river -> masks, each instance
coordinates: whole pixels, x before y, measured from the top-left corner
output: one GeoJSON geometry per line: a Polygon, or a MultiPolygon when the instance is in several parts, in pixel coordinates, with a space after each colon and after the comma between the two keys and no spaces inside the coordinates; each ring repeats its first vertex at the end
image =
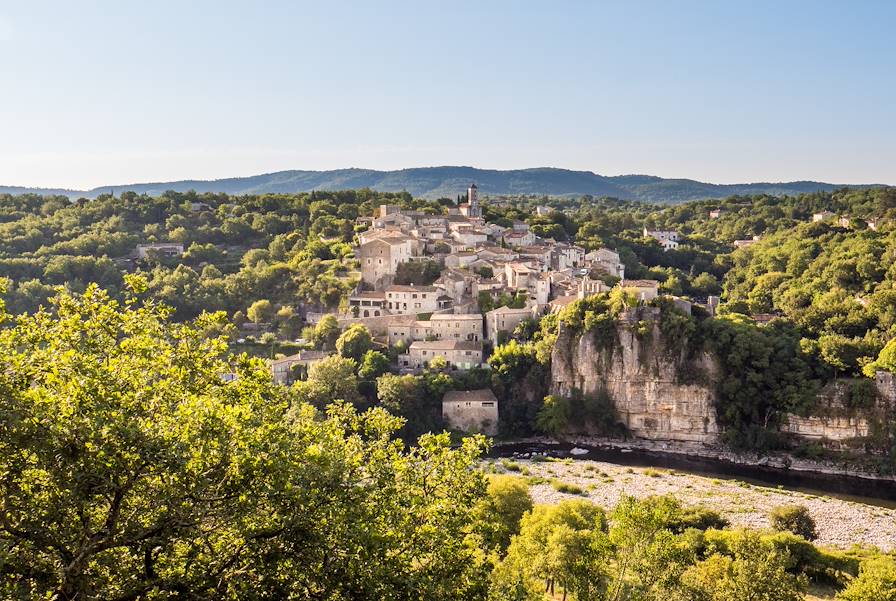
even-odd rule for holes
{"type": "Polygon", "coordinates": [[[677,453],[667,453],[656,451],[558,443],[509,442],[497,444],[488,456],[498,458],[521,457],[535,453],[552,457],[595,460],[624,466],[664,468],[691,474],[729,480],[738,480],[760,486],[784,488],[818,496],[829,496],[848,501],[889,508],[896,508],[896,481],[868,479],[854,476],[782,469],[766,466],[742,464],[724,460],[677,453]],[[588,452],[570,453],[575,447],[588,452]]]}

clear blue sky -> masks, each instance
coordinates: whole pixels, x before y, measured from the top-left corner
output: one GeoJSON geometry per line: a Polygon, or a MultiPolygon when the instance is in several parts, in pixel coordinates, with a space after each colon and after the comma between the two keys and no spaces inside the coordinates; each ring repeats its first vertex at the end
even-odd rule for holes
{"type": "Polygon", "coordinates": [[[591,170],[603,174],[643,173],[721,182],[810,179],[847,183],[896,181],[896,2],[499,2],[223,2],[53,2],[0,0],[0,185],[85,187],[144,181],[248,175],[284,169],[379,168],[458,164],[497,169],[546,166],[591,170]]]}

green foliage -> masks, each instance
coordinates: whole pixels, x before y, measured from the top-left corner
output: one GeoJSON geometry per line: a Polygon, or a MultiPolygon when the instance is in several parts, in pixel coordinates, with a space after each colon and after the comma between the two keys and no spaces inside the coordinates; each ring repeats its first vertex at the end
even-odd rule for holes
{"type": "Polygon", "coordinates": [[[570,304],[561,311],[558,320],[568,327],[575,330],[582,330],[585,326],[586,320],[590,314],[593,321],[595,316],[606,314],[610,309],[611,306],[607,294],[598,294],[584,299],[580,299],[570,304]]]}
{"type": "Polygon", "coordinates": [[[581,495],[585,492],[583,488],[575,484],[554,480],[551,484],[554,489],[558,492],[566,494],[581,495]]]}
{"type": "Polygon", "coordinates": [[[800,505],[788,505],[774,508],[770,513],[769,518],[772,526],[775,530],[790,532],[811,541],[817,539],[816,525],[807,508],[800,505]]]}
{"type": "Polygon", "coordinates": [[[431,261],[413,261],[400,263],[397,268],[394,280],[394,284],[407,285],[430,285],[440,276],[443,266],[439,262],[431,261]]]}
{"type": "Polygon", "coordinates": [[[387,373],[376,379],[376,393],[380,404],[394,414],[403,417],[406,421],[399,434],[406,440],[412,440],[423,433],[440,429],[442,425],[441,412],[441,401],[445,391],[438,388],[445,388],[450,385],[450,377],[444,374],[424,378],[411,375],[397,375],[387,373]]]}
{"type": "Polygon", "coordinates": [[[540,432],[556,436],[575,433],[608,435],[616,433],[618,418],[613,401],[605,389],[601,389],[595,394],[587,395],[575,394],[569,398],[550,395],[544,398],[543,404],[536,417],[535,425],[540,432]]]}
{"type": "Polygon", "coordinates": [[[693,560],[693,554],[687,544],[672,533],[670,526],[681,509],[679,503],[670,496],[652,497],[640,500],[626,496],[621,499],[611,515],[609,538],[616,557],[616,565],[611,581],[611,599],[641,598],[658,600],[683,595],[681,576],[693,560]]]}
{"type": "Polygon", "coordinates": [[[336,351],[343,357],[353,359],[357,362],[361,362],[367,352],[370,351],[373,343],[372,337],[367,327],[362,324],[352,324],[338,337],[335,343],[336,351]]]}
{"type": "Polygon", "coordinates": [[[664,343],[668,351],[675,354],[692,350],[692,342],[697,329],[697,324],[695,319],[676,308],[671,299],[665,298],[658,298],[653,302],[660,307],[660,314],[659,327],[662,334],[664,343]]]}
{"type": "Polygon", "coordinates": [[[122,294],[122,273],[138,267],[148,275],[150,296],[173,306],[177,320],[195,317],[204,310],[243,311],[256,300],[268,299],[275,305],[296,303],[335,308],[358,281],[350,245],[356,215],[370,215],[380,202],[405,202],[401,194],[355,191],[239,196],[167,192],[157,198],[125,192],[118,199],[106,194],[92,201],[69,203],[60,197],[0,195],[0,274],[16,281],[10,292],[12,309],[32,311],[49,298],[44,287],[59,284],[81,292],[89,282],[97,282],[115,295],[122,294]],[[132,262],[130,257],[138,244],[168,241],[181,242],[186,250],[181,257],[163,257],[153,253],[147,260],[132,262]],[[206,203],[212,210],[192,212],[190,202],[206,203]],[[58,203],[59,208],[49,213],[39,210],[44,203],[58,203]]]}
{"type": "Polygon", "coordinates": [[[669,520],[668,527],[672,532],[679,534],[683,533],[689,529],[694,529],[702,531],[710,529],[723,529],[729,526],[728,520],[721,516],[717,511],[703,507],[702,506],[682,508],[669,520]]]}
{"type": "Polygon", "coordinates": [[[495,374],[507,381],[513,381],[522,378],[532,367],[536,361],[534,345],[521,343],[511,339],[507,344],[496,347],[488,361],[495,374]]]}
{"type": "Polygon", "coordinates": [[[322,409],[334,401],[338,400],[357,405],[362,401],[358,388],[358,380],[356,374],[357,364],[353,359],[349,359],[336,355],[332,355],[313,363],[308,370],[307,379],[294,383],[293,387],[296,395],[301,401],[322,409]]]}
{"type": "Polygon", "coordinates": [[[315,325],[311,333],[310,338],[315,348],[326,350],[333,350],[340,335],[340,329],[337,318],[331,314],[327,314],[321,318],[319,322],[315,325]]]}
{"type": "Polygon", "coordinates": [[[861,564],[859,576],[850,582],[846,588],[837,594],[837,599],[841,601],[896,601],[896,562],[891,558],[885,558],[881,557],[866,561],[861,564]]]}
{"type": "Polygon", "coordinates": [[[525,480],[513,476],[493,475],[488,478],[487,496],[481,503],[479,509],[487,545],[503,553],[509,544],[512,537],[518,534],[520,530],[520,523],[524,515],[533,508],[533,503],[525,480]]]}
{"type": "Polygon", "coordinates": [[[544,433],[556,436],[563,433],[569,426],[572,415],[572,411],[570,399],[550,395],[544,398],[543,404],[536,417],[536,426],[538,430],[544,433]]]}
{"type": "Polygon", "coordinates": [[[726,438],[731,445],[759,449],[768,448],[779,444],[773,432],[783,412],[801,412],[812,404],[819,385],[811,360],[802,353],[797,332],[788,324],[780,320],[762,328],[735,316],[702,321],[698,335],[712,351],[722,367],[722,374],[717,388],[718,396],[717,414],[722,424],[727,427],[726,438]]]}
{"type": "Polygon", "coordinates": [[[246,313],[249,320],[256,324],[269,321],[273,316],[273,307],[270,301],[266,299],[261,299],[249,306],[246,313]]]}
{"type": "Polygon", "coordinates": [[[845,402],[847,407],[854,409],[870,409],[874,407],[879,398],[879,392],[874,381],[869,379],[855,379],[850,385],[847,398],[845,402]]]}
{"type": "Polygon", "coordinates": [[[525,342],[531,340],[540,329],[540,324],[538,320],[533,318],[526,318],[517,325],[512,335],[517,340],[525,342]]]}
{"type": "Polygon", "coordinates": [[[606,588],[603,561],[606,554],[606,519],[602,510],[588,501],[562,501],[556,506],[538,506],[523,516],[519,536],[512,539],[505,558],[495,571],[496,587],[503,590],[537,590],[537,581],[547,581],[549,591],[553,593],[554,583],[558,584],[574,595],[576,599],[596,599],[606,588]]]}
{"type": "Polygon", "coordinates": [[[483,599],[489,568],[473,536],[476,506],[485,496],[485,480],[474,468],[484,442],[472,437],[453,450],[448,435],[424,436],[412,450],[395,444],[392,435],[399,422],[381,410],[359,414],[342,404],[331,405],[327,415],[288,398],[288,389],[274,385],[264,364],[244,357],[227,357],[224,339],[205,337],[206,326],[223,318],[220,314],[202,316],[196,323],[171,324],[169,311],[151,303],[118,303],[94,287],[81,295],[56,297],[52,310],[13,320],[0,333],[5,368],[0,376],[0,464],[3,513],[0,523],[0,598],[136,599],[181,597],[195,599],[356,598],[379,599],[483,599]],[[238,379],[225,384],[219,374],[235,370],[238,379]]]}
{"type": "Polygon", "coordinates": [[[370,381],[376,380],[380,376],[388,371],[390,361],[388,357],[381,352],[373,350],[368,350],[363,357],[358,372],[359,379],[370,381]]]}
{"type": "Polygon", "coordinates": [[[896,338],[894,338],[881,350],[876,360],[868,364],[864,367],[863,372],[869,377],[873,377],[877,371],[885,371],[896,374],[896,338]]]}
{"type": "Polygon", "coordinates": [[[734,541],[728,555],[716,553],[686,570],[682,575],[682,583],[692,590],[693,599],[701,601],[728,601],[734,599],[770,601],[802,601],[806,588],[805,578],[787,573],[787,556],[761,540],[757,533],[745,533],[734,541]]]}

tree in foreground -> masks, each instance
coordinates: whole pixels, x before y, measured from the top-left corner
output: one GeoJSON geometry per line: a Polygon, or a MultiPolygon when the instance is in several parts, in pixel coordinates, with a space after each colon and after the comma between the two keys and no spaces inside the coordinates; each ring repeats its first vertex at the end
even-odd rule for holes
{"type": "Polygon", "coordinates": [[[682,577],[683,583],[691,589],[690,599],[694,601],[727,601],[735,599],[742,601],[803,601],[806,587],[805,577],[792,575],[787,571],[788,555],[777,550],[771,543],[763,542],[758,533],[745,531],[735,539],[728,554],[715,553],[688,569],[682,577]]]}
{"type": "MultiPolygon", "coordinates": [[[[172,324],[167,309],[129,299],[122,305],[94,286],[81,295],[59,294],[50,310],[14,319],[0,311],[8,326],[0,331],[0,351],[5,360],[0,387],[0,598],[53,598],[62,600],[215,599],[474,599],[484,597],[488,574],[473,532],[473,509],[484,496],[485,480],[474,467],[483,445],[477,437],[452,450],[447,435],[425,436],[410,451],[393,439],[400,421],[377,409],[360,415],[345,404],[332,404],[324,416],[309,405],[291,402],[289,390],[273,384],[265,365],[253,359],[228,357],[225,340],[205,334],[222,315],[204,315],[192,324],[172,324]],[[236,372],[237,380],[225,384],[220,374],[236,372]]],[[[144,283],[133,278],[129,285],[140,291],[144,283]]]]}
{"type": "Polygon", "coordinates": [[[496,599],[503,595],[530,600],[541,599],[548,593],[554,596],[556,584],[562,587],[564,599],[570,592],[577,601],[602,600],[607,584],[605,565],[609,557],[606,533],[606,521],[603,510],[590,502],[582,500],[569,500],[553,506],[539,505],[523,516],[519,534],[512,539],[505,558],[494,570],[492,595],[496,599]]]}
{"type": "Polygon", "coordinates": [[[486,544],[502,552],[506,550],[512,536],[518,534],[523,516],[534,507],[528,485],[522,478],[506,475],[494,475],[488,478],[487,496],[480,505],[481,523],[486,544]]]}

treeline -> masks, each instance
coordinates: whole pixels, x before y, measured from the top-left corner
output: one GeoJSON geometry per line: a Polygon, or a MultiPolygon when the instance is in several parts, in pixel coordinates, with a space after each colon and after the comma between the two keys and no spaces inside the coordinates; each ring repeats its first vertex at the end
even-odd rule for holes
{"type": "MultiPolygon", "coordinates": [[[[30,316],[11,316],[1,309],[0,349],[6,362],[0,376],[0,597],[7,599],[327,599],[545,600],[546,595],[580,601],[802,599],[810,581],[835,586],[846,601],[877,601],[896,590],[896,561],[880,553],[832,553],[812,546],[812,526],[796,511],[779,515],[779,533],[728,530],[722,517],[700,508],[682,507],[670,498],[624,499],[609,513],[584,501],[567,501],[552,507],[534,506],[522,478],[491,476],[478,469],[486,441],[474,436],[453,447],[448,434],[425,434],[408,447],[393,438],[402,421],[389,413],[385,401],[360,413],[340,399],[336,389],[320,409],[301,398],[305,391],[272,384],[266,365],[254,358],[230,355],[219,331],[226,317],[221,313],[178,324],[167,309],[145,299],[146,281],[129,276],[121,302],[93,285],[80,295],[63,294],[54,298],[49,309],[30,316]]],[[[335,338],[341,354],[367,353],[362,333],[335,338]]]]}
{"type": "Polygon", "coordinates": [[[92,200],[57,197],[0,195],[0,276],[12,281],[7,298],[12,311],[33,311],[53,295],[54,286],[62,286],[81,293],[89,283],[97,283],[115,294],[122,292],[124,274],[135,270],[147,275],[150,295],[174,308],[179,319],[193,318],[203,311],[245,312],[254,301],[263,299],[299,310],[306,305],[319,309],[336,308],[358,279],[351,248],[358,216],[372,215],[380,203],[398,203],[434,211],[432,203],[412,200],[409,195],[358,191],[228,197],[224,194],[168,193],[154,197],[125,192],[116,197],[104,195],[92,200]],[[139,244],[170,242],[182,244],[185,251],[181,257],[167,257],[151,253],[145,261],[128,261],[139,244]]]}

